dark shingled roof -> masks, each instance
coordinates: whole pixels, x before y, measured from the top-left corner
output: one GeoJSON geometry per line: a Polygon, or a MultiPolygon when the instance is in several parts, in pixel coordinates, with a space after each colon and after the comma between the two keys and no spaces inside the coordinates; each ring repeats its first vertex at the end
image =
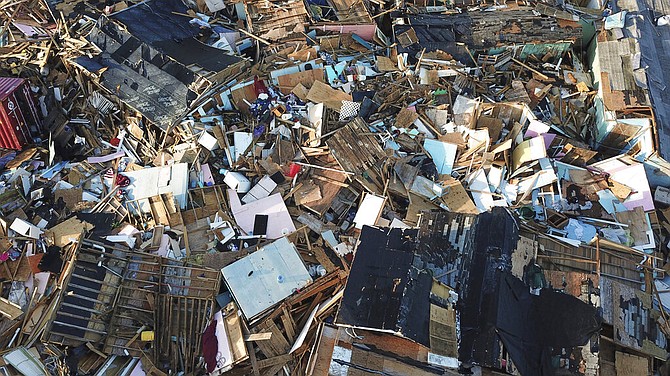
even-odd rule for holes
{"type": "Polygon", "coordinates": [[[195,38],[201,31],[198,27],[189,23],[187,18],[172,13],[186,13],[186,8],[179,0],[150,1],[133,6],[113,15],[110,19],[102,18],[87,38],[103,50],[101,54],[93,59],[81,58],[75,62],[96,72],[102,67],[108,68],[103,72],[101,84],[127,104],[161,127],[166,128],[179,119],[197,94],[189,90],[189,85],[198,79],[197,68],[202,68],[202,74],[217,73],[241,61],[240,57],[229,55],[220,50],[202,43],[195,38]]]}

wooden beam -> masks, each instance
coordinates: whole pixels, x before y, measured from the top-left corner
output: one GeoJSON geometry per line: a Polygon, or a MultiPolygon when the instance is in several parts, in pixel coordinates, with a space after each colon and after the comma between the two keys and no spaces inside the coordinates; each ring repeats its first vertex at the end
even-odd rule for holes
{"type": "Polygon", "coordinates": [[[107,355],[103,353],[93,346],[90,342],[86,342],[86,346],[89,350],[93,352],[99,356],[105,359],[108,357],[107,355]]]}
{"type": "Polygon", "coordinates": [[[258,362],[253,344],[251,342],[247,342],[246,344],[254,376],[260,376],[260,369],[258,366],[258,362]]]}
{"type": "Polygon", "coordinates": [[[265,332],[263,333],[257,333],[249,334],[244,336],[244,341],[247,342],[266,340],[272,339],[271,338],[273,333],[269,332],[265,332]]]}
{"type": "Polygon", "coordinates": [[[261,376],[274,376],[278,374],[278,372],[282,369],[284,365],[276,365],[276,366],[269,368],[261,374],[263,375],[261,376]]]}
{"type": "Polygon", "coordinates": [[[24,313],[20,306],[17,305],[4,298],[0,298],[0,314],[12,320],[17,318],[24,313]]]}
{"type": "Polygon", "coordinates": [[[295,338],[295,329],[292,317],[290,315],[287,309],[284,306],[283,312],[284,313],[280,316],[284,327],[287,338],[292,342],[295,338]]]}
{"type": "Polygon", "coordinates": [[[265,39],[257,36],[241,28],[238,28],[238,32],[239,31],[248,36],[258,41],[267,45],[272,45],[272,43],[265,39]]]}
{"type": "Polygon", "coordinates": [[[548,80],[550,78],[536,69],[514,58],[510,59],[515,63],[527,69],[536,74],[541,78],[544,80],[548,80]]]}
{"type": "Polygon", "coordinates": [[[285,355],[281,355],[266,359],[260,360],[258,362],[258,366],[260,369],[264,369],[269,367],[273,367],[279,365],[283,366],[282,367],[292,359],[292,355],[288,354],[283,354],[285,355]]]}
{"type": "Polygon", "coordinates": [[[299,328],[300,327],[304,327],[307,322],[307,320],[309,316],[316,306],[321,303],[321,299],[322,300],[324,295],[323,290],[318,293],[316,297],[312,302],[307,310],[303,315],[303,316],[300,320],[299,328]]]}

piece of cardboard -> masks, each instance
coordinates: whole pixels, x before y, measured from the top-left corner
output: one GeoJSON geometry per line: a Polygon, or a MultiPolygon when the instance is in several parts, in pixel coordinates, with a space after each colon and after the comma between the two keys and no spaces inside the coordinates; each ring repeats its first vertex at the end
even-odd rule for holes
{"type": "Polygon", "coordinates": [[[82,233],[92,230],[94,226],[87,222],[82,221],[75,217],[72,217],[67,220],[56,225],[45,232],[46,239],[54,243],[52,244],[60,247],[64,246],[79,238],[82,233]]]}
{"type": "Polygon", "coordinates": [[[319,81],[315,81],[307,95],[307,100],[317,103],[323,103],[328,108],[337,112],[339,112],[341,108],[343,99],[344,100],[352,101],[352,96],[340,90],[333,89],[331,86],[319,81]]]}

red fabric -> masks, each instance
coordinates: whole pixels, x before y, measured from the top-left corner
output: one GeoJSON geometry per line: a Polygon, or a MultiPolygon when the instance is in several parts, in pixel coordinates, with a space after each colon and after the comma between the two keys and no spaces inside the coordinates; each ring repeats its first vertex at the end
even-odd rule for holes
{"type": "Polygon", "coordinates": [[[206,364],[206,369],[208,373],[212,372],[216,369],[217,363],[218,345],[218,341],[216,335],[216,330],[217,322],[214,318],[210,324],[205,330],[202,336],[202,349],[203,354],[206,364]]]}
{"type": "Polygon", "coordinates": [[[121,187],[127,187],[130,183],[130,179],[124,175],[118,174],[116,177],[116,184],[121,187]]]}
{"type": "Polygon", "coordinates": [[[268,90],[263,80],[261,80],[256,76],[255,75],[253,85],[256,96],[260,95],[262,93],[268,93],[268,90]]]}

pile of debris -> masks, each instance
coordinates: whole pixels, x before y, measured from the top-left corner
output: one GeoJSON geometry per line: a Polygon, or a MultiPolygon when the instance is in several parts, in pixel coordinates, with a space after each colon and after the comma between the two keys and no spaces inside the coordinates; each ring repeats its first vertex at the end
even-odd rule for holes
{"type": "MultiPolygon", "coordinates": [[[[7,375],[290,375],[435,374],[608,375],[668,374],[670,271],[670,165],[660,155],[665,126],[655,115],[657,75],[647,61],[639,8],[625,2],[499,1],[493,4],[472,0],[431,3],[423,1],[204,1],[160,0],[104,2],[77,0],[0,0],[0,266],[0,369],[7,375]]],[[[670,27],[657,21],[658,32],[670,35],[670,27]]]]}

